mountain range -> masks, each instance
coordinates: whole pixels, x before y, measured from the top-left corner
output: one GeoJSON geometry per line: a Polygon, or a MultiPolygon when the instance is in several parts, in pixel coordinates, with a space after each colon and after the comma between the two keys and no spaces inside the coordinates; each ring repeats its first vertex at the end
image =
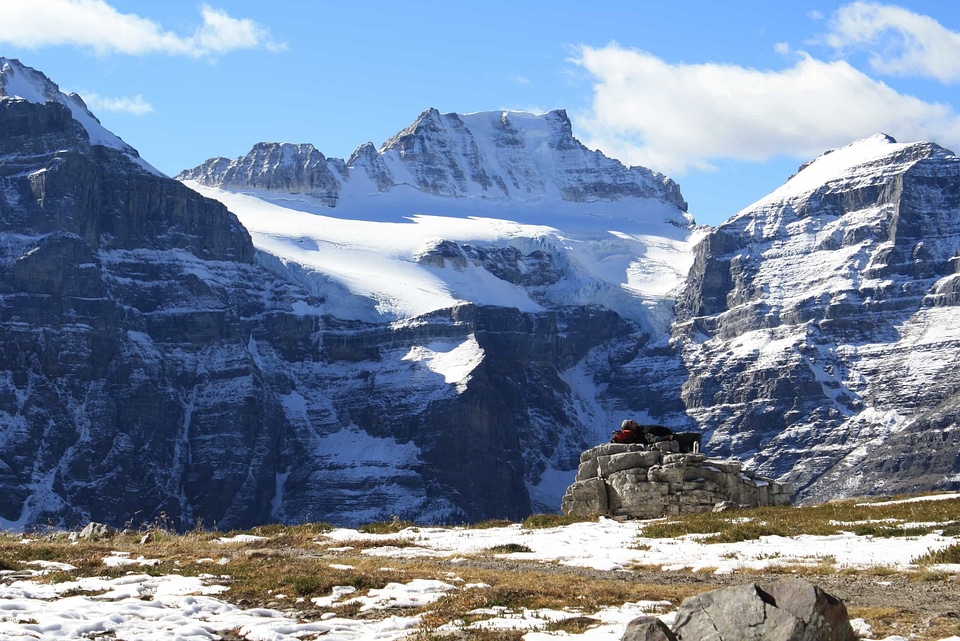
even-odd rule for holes
{"type": "Polygon", "coordinates": [[[703,432],[708,455],[737,458],[760,473],[795,484],[797,501],[958,487],[956,428],[960,225],[960,160],[933,143],[902,144],[880,135],[831,151],[805,165],[779,189],[714,229],[696,225],[675,181],[648,169],[625,166],[579,143],[563,110],[537,115],[508,112],[444,115],[431,108],[379,147],[364,143],[346,160],[326,157],[311,144],[259,143],[240,159],[215,158],[167,179],[98,122],[79,98],[18,61],[0,58],[0,482],[0,526],[74,525],[91,519],[123,526],[169,519],[181,528],[318,520],[350,525],[396,516],[424,523],[455,523],[557,510],[584,450],[605,440],[625,417],[703,432]]]}

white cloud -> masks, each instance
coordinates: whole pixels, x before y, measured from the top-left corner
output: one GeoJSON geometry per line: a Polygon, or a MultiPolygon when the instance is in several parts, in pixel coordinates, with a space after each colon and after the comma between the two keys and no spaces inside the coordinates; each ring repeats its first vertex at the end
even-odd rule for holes
{"type": "Polygon", "coordinates": [[[138,116],[153,112],[153,107],[139,94],[133,97],[123,97],[113,98],[102,96],[94,92],[79,92],[89,109],[95,113],[102,112],[118,112],[127,113],[138,116]]]}
{"type": "Polygon", "coordinates": [[[165,30],[157,23],[134,14],[122,14],[103,0],[4,0],[0,25],[0,42],[28,48],[65,45],[91,49],[101,55],[114,53],[137,55],[160,53],[198,58],[222,54],[233,50],[251,48],[282,49],[283,45],[273,41],[268,31],[252,20],[231,18],[226,12],[203,5],[201,9],[202,24],[191,35],[181,35],[165,30]]]}
{"type": "Polygon", "coordinates": [[[919,75],[936,79],[944,83],[960,82],[960,33],[949,30],[931,17],[915,13],[900,7],[869,2],[855,2],[840,8],[830,24],[831,31],[822,39],[840,52],[861,48],[870,52],[870,64],[877,72],[900,76],[919,75]]]}
{"type": "Polygon", "coordinates": [[[800,52],[794,65],[781,71],[759,70],[726,64],[671,64],[647,52],[623,48],[615,43],[602,48],[582,47],[575,61],[595,77],[591,112],[577,118],[577,128],[586,143],[626,162],[678,175],[689,168],[707,169],[718,159],[761,161],[783,155],[809,160],[823,151],[881,131],[904,141],[925,139],[956,147],[960,140],[960,119],[950,106],[926,102],[898,92],[860,72],[844,61],[822,62],[800,52]]]}

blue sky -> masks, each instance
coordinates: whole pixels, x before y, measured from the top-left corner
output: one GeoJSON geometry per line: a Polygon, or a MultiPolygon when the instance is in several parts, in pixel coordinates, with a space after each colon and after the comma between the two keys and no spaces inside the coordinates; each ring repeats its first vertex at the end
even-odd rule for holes
{"type": "Polygon", "coordinates": [[[238,157],[259,141],[311,142],[327,155],[345,158],[366,140],[379,145],[429,107],[462,113],[498,109],[537,111],[566,108],[581,141],[629,164],[643,164],[677,179],[698,223],[717,224],[782,183],[803,162],[825,150],[883,130],[902,141],[928,139],[960,151],[960,3],[923,0],[897,2],[624,1],[596,2],[381,2],[273,1],[4,0],[0,34],[0,56],[14,57],[46,73],[65,90],[81,93],[102,122],[169,175],[214,156],[238,157]]]}

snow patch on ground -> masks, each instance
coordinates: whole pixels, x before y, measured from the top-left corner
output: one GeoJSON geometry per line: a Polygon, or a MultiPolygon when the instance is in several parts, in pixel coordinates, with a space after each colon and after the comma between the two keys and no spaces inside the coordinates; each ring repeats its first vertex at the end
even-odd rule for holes
{"type": "MultiPolygon", "coordinates": [[[[326,612],[317,621],[305,622],[273,609],[236,607],[221,599],[230,576],[195,576],[130,574],[116,579],[91,577],[56,583],[18,579],[0,584],[0,637],[48,640],[110,635],[120,638],[213,640],[230,630],[244,638],[284,641],[322,636],[335,639],[398,640],[415,632],[421,618],[403,611],[432,603],[445,595],[467,590],[485,590],[485,584],[469,585],[452,573],[443,577],[388,583],[384,588],[362,592],[351,586],[334,586],[329,595],[312,598],[315,607],[326,612]],[[361,611],[388,610],[394,614],[385,618],[341,618],[332,609],[350,603],[359,604],[361,611]]],[[[874,567],[912,568],[912,559],[956,543],[956,538],[937,535],[892,538],[861,536],[845,533],[829,536],[762,537],[758,540],[712,545],[702,537],[688,536],[672,539],[644,538],[643,527],[656,521],[601,521],[544,529],[523,529],[519,524],[487,529],[431,527],[408,528],[396,534],[368,534],[345,528],[333,530],[316,539],[329,552],[349,549],[340,542],[368,541],[375,544],[364,552],[372,556],[428,556],[449,558],[452,563],[465,556],[512,543],[532,551],[505,555],[512,559],[555,563],[606,570],[621,570],[635,565],[658,566],[665,572],[683,569],[750,575],[751,571],[778,565],[819,565],[826,562],[844,569],[856,570],[874,567]],[[414,544],[406,548],[388,545],[399,537],[414,544]]],[[[668,602],[629,602],[590,613],[572,607],[561,610],[477,610],[488,617],[473,626],[526,631],[525,640],[545,641],[557,637],[542,631],[545,623],[574,616],[591,616],[601,623],[583,633],[563,636],[589,641],[620,638],[628,622],[641,614],[655,614],[669,623],[674,615],[668,602]]],[[[74,571],[37,561],[38,573],[51,570],[74,571]]],[[[937,571],[960,574],[960,566],[937,567],[937,571]]],[[[452,630],[464,624],[451,621],[440,628],[452,630]]],[[[944,500],[958,495],[937,495],[924,500],[944,500]]]]}

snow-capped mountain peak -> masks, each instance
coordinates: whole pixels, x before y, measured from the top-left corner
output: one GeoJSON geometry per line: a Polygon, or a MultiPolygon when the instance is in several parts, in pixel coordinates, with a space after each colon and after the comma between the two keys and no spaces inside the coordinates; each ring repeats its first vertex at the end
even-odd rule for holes
{"type": "Polygon", "coordinates": [[[48,101],[61,101],[65,96],[60,92],[59,87],[40,72],[24,65],[15,59],[0,57],[0,99],[20,99],[35,103],[44,103],[48,101]]]}
{"type": "Polygon", "coordinates": [[[960,241],[960,157],[931,142],[900,143],[880,133],[818,156],[777,190],[709,234],[699,248],[676,312],[685,322],[684,359],[692,378],[686,385],[687,413],[715,431],[706,444],[748,460],[765,474],[795,483],[803,500],[931,486],[950,489],[956,482],[956,423],[959,382],[956,365],[960,343],[960,276],[957,269],[960,241]]]}
{"type": "Polygon", "coordinates": [[[629,197],[650,198],[669,201],[685,212],[686,206],[675,183],[661,174],[642,167],[625,167],[620,162],[588,149],[573,136],[571,123],[564,109],[540,114],[504,111],[479,112],[463,115],[452,113],[442,114],[433,107],[425,111],[409,126],[385,142],[378,151],[395,182],[414,185],[420,190],[442,196],[607,202],[629,197]]]}
{"type": "MultiPolygon", "coordinates": [[[[371,142],[361,145],[346,162],[332,158],[309,166],[306,161],[263,163],[261,145],[225,166],[218,158],[181,173],[177,178],[234,190],[256,189],[313,196],[329,207],[352,200],[369,201],[369,197],[400,191],[408,201],[411,188],[420,194],[444,198],[503,202],[550,203],[561,201],[577,203],[608,203],[634,199],[665,202],[681,214],[673,222],[685,227],[693,222],[682,214],[688,208],[675,181],[644,167],[627,167],[618,161],[586,148],[573,135],[570,120],[562,109],[539,115],[505,111],[480,112],[463,115],[452,113],[442,114],[432,107],[419,114],[418,119],[376,148],[371,142]],[[317,193],[316,183],[322,173],[322,194],[317,193]],[[277,182],[275,175],[279,169],[284,179],[277,182]],[[313,182],[300,179],[310,175],[313,182]]],[[[386,198],[378,198],[381,208],[386,198]]]]}
{"type": "Polygon", "coordinates": [[[815,159],[801,165],[796,173],[781,186],[760,200],[741,211],[733,220],[766,207],[805,199],[812,193],[822,189],[839,189],[842,185],[849,187],[856,183],[871,183],[884,180],[890,172],[903,172],[918,161],[931,155],[944,156],[953,155],[949,151],[929,142],[900,143],[887,134],[878,133],[843,146],[826,151],[815,159]]]}
{"type": "MultiPolygon", "coordinates": [[[[350,310],[338,309],[333,313],[368,320],[402,320],[466,302],[538,310],[544,305],[602,304],[646,327],[666,327],[674,293],[689,267],[695,231],[678,186],[667,177],[642,167],[628,167],[582,145],[573,135],[570,120],[562,109],[538,115],[505,111],[443,114],[432,107],[378,148],[370,142],[360,146],[347,161],[325,157],[310,144],[257,143],[246,156],[230,161],[217,157],[176,177],[205,194],[227,204],[240,218],[262,250],[323,275],[325,290],[334,282],[350,293],[350,310]],[[523,259],[506,270],[502,253],[507,245],[523,259]],[[371,300],[371,309],[358,311],[358,300],[371,300]],[[447,257],[462,269],[442,269],[447,257]],[[494,245],[498,260],[486,255],[494,245]]],[[[327,294],[327,308],[332,311],[340,297],[327,294]]]]}
{"type": "Polygon", "coordinates": [[[103,126],[77,93],[67,94],[61,91],[59,86],[40,72],[23,64],[17,59],[0,57],[0,102],[21,100],[35,104],[58,103],[69,109],[73,120],[79,123],[89,138],[91,144],[104,146],[120,151],[132,159],[143,168],[154,174],[163,175],[159,171],[141,159],[137,151],[103,126]]]}

